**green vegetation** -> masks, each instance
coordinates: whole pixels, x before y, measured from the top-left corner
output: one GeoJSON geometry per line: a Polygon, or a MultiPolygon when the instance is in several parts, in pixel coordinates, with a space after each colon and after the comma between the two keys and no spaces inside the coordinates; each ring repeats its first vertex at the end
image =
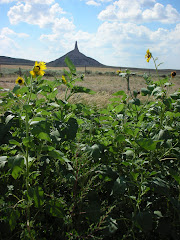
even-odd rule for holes
{"type": "MultiPolygon", "coordinates": [[[[62,78],[51,81],[39,76],[35,78],[31,77],[18,78],[12,91],[1,88],[0,153],[0,239],[6,240],[19,239],[31,239],[40,240],[53,239],[82,240],[86,239],[121,240],[147,240],[156,239],[161,240],[180,239],[180,179],[179,170],[180,148],[179,141],[180,123],[180,92],[178,91],[170,95],[168,93],[172,83],[168,77],[154,82],[150,76],[144,75],[147,86],[139,91],[131,91],[130,79],[132,75],[128,70],[121,74],[127,81],[129,95],[123,91],[117,91],[106,108],[102,109],[95,108],[79,103],[70,103],[69,99],[77,93],[96,94],[91,90],[81,86],[77,86],[76,82],[83,81],[83,76],[78,76],[75,68],[70,59],[66,58],[66,63],[70,71],[65,70],[62,78]],[[66,88],[64,99],[59,99],[57,87],[63,84],[66,88]],[[138,99],[141,93],[143,100],[138,99]]],[[[35,67],[33,71],[37,74],[40,70],[35,67]]]]}

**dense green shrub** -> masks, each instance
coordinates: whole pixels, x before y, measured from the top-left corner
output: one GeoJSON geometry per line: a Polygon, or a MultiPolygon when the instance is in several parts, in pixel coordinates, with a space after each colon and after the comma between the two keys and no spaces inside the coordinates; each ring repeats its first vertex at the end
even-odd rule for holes
{"type": "MultiPolygon", "coordinates": [[[[63,78],[52,81],[44,80],[40,75],[36,78],[27,77],[14,87],[13,91],[1,91],[0,152],[0,239],[79,239],[103,239],[107,240],[138,239],[148,240],[152,239],[165,240],[180,238],[180,205],[179,201],[180,191],[179,158],[180,160],[179,138],[180,126],[179,122],[180,112],[180,91],[169,96],[167,94],[167,87],[170,83],[168,78],[155,82],[146,78],[147,88],[141,89],[141,94],[146,100],[140,101],[138,92],[129,90],[129,96],[123,91],[116,92],[107,108],[98,110],[82,104],[71,104],[67,101],[72,95],[80,92],[94,94],[90,89],[73,85],[83,79],[77,76],[76,69],[67,57],[66,62],[70,70],[65,72],[63,78]],[[63,83],[66,87],[65,99],[57,99],[58,92],[57,87],[63,83]]],[[[130,72],[125,73],[129,80],[130,72]]]]}

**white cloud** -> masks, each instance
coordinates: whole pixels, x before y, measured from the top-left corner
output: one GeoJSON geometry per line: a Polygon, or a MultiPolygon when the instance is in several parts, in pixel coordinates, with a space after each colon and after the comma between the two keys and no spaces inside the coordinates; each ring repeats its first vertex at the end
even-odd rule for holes
{"type": "MultiPolygon", "coordinates": [[[[56,17],[60,17],[58,16],[65,13],[58,3],[56,3],[50,7],[47,5],[40,4],[42,5],[37,4],[33,4],[28,2],[24,4],[19,2],[18,4],[10,8],[9,13],[8,11],[8,16],[11,24],[17,24],[20,22],[25,22],[29,24],[37,25],[41,28],[48,26],[49,24],[53,25],[56,20],[56,17]]],[[[49,1],[48,0],[45,2],[47,3],[49,1]]]]}
{"type": "Polygon", "coordinates": [[[17,33],[13,31],[13,30],[6,27],[4,27],[0,32],[0,47],[1,45],[0,51],[0,55],[5,55],[3,56],[12,55],[10,56],[17,54],[17,51],[20,51],[21,47],[19,44],[17,44],[16,38],[25,38],[29,37],[29,35],[24,33],[17,33]]]}
{"type": "MultiPolygon", "coordinates": [[[[87,5],[98,6],[99,6],[103,3],[110,2],[113,0],[85,0],[87,5]]],[[[82,1],[83,0],[81,0],[81,1],[82,1]]]]}
{"type": "Polygon", "coordinates": [[[140,23],[147,22],[158,21],[162,23],[175,23],[179,21],[180,21],[180,13],[174,8],[169,4],[165,6],[159,3],[155,3],[155,0],[120,0],[113,2],[111,5],[107,6],[105,10],[101,11],[99,15],[98,16],[99,19],[105,21],[110,21],[115,20],[122,21],[135,22],[140,23]],[[147,7],[151,7],[147,9],[146,10],[147,7]]]}
{"type": "Polygon", "coordinates": [[[91,0],[86,2],[87,5],[100,6],[100,3],[93,1],[95,0],[91,0]]]}
{"type": "Polygon", "coordinates": [[[15,0],[0,0],[0,4],[14,2],[12,1],[17,1],[15,0]]]}
{"type": "Polygon", "coordinates": [[[56,1],[54,0],[42,0],[44,1],[40,0],[20,0],[22,1],[16,0],[0,0],[0,4],[6,3],[17,2],[21,2],[22,4],[22,2],[26,3],[37,4],[46,4],[50,5],[54,3],[56,1]]]}
{"type": "Polygon", "coordinates": [[[17,33],[13,31],[14,30],[7,28],[9,27],[4,27],[0,32],[1,36],[15,36],[20,38],[24,38],[29,37],[29,35],[25,33],[17,33]]]}
{"type": "Polygon", "coordinates": [[[147,9],[142,13],[142,17],[144,20],[145,21],[151,22],[152,21],[159,21],[163,23],[174,23],[178,21],[180,21],[180,13],[169,4],[165,7],[165,6],[159,3],[156,3],[153,8],[149,9],[147,9]]]}

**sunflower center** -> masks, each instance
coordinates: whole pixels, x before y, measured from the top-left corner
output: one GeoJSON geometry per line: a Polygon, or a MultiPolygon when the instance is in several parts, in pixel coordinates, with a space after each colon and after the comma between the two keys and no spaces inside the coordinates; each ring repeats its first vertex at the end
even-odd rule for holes
{"type": "Polygon", "coordinates": [[[21,78],[20,80],[19,78],[18,83],[21,84],[22,82],[21,78]]]}
{"type": "Polygon", "coordinates": [[[36,73],[40,71],[40,66],[35,66],[33,70],[35,71],[33,72],[37,72],[36,73]]]}

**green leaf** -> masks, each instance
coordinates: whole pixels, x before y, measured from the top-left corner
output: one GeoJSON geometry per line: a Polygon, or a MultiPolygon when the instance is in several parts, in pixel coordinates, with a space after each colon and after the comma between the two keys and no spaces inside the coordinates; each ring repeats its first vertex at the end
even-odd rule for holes
{"type": "Polygon", "coordinates": [[[152,216],[150,212],[146,212],[146,211],[144,212],[139,212],[135,217],[136,224],[145,232],[150,231],[152,229],[152,225],[153,221],[152,220],[152,216]]]}
{"type": "Polygon", "coordinates": [[[116,138],[116,140],[119,144],[120,143],[124,141],[125,141],[125,136],[123,134],[119,134],[116,138]]]}
{"type": "Polygon", "coordinates": [[[106,219],[107,229],[109,234],[108,235],[114,234],[118,229],[118,225],[115,219],[114,219],[110,217],[108,217],[107,221],[106,219]]]}
{"type": "Polygon", "coordinates": [[[133,158],[134,156],[135,155],[133,150],[128,150],[125,152],[123,153],[125,154],[127,158],[133,158]]]}
{"type": "Polygon", "coordinates": [[[127,94],[123,91],[119,91],[114,93],[111,95],[118,96],[123,96],[127,94]]]}
{"type": "Polygon", "coordinates": [[[19,211],[17,210],[13,210],[10,215],[9,219],[9,223],[11,231],[13,231],[15,229],[17,220],[19,219],[20,215],[19,211]]]}
{"type": "Polygon", "coordinates": [[[6,117],[5,122],[7,125],[15,116],[16,115],[10,114],[6,117]]]}
{"type": "Polygon", "coordinates": [[[129,101],[129,102],[135,105],[140,106],[140,100],[137,98],[135,98],[129,101]]]}
{"type": "Polygon", "coordinates": [[[33,200],[35,204],[35,207],[39,208],[39,207],[43,205],[44,197],[44,192],[42,188],[38,186],[34,187],[36,188],[29,187],[31,188],[28,188],[28,198],[33,200]]]}
{"type": "Polygon", "coordinates": [[[28,92],[29,91],[28,87],[25,86],[23,87],[19,89],[18,89],[17,93],[22,95],[23,94],[28,92]]]}
{"type": "Polygon", "coordinates": [[[69,118],[68,122],[67,122],[65,127],[62,131],[61,133],[62,137],[66,139],[67,140],[73,140],[76,136],[76,134],[78,130],[78,124],[76,119],[74,118],[69,118]]]}
{"type": "Polygon", "coordinates": [[[152,94],[151,93],[151,91],[145,88],[142,88],[141,91],[141,95],[144,96],[152,94]]]}
{"type": "Polygon", "coordinates": [[[148,85],[147,88],[149,90],[152,92],[156,86],[155,84],[151,85],[148,85]]]}
{"type": "Polygon", "coordinates": [[[161,95],[162,93],[162,88],[160,87],[156,87],[152,92],[151,94],[154,96],[161,95]]]}
{"type": "Polygon", "coordinates": [[[33,141],[33,137],[31,136],[27,137],[24,137],[22,141],[24,146],[29,146],[30,147],[34,142],[33,141]]]}
{"type": "Polygon", "coordinates": [[[72,74],[76,74],[76,69],[74,65],[68,56],[67,58],[66,56],[65,61],[65,62],[67,66],[70,70],[72,74]]]}
{"type": "Polygon", "coordinates": [[[23,171],[24,161],[24,157],[20,155],[16,155],[15,157],[10,157],[8,160],[8,166],[10,167],[12,176],[15,180],[16,179],[20,176],[22,171],[23,171]]]}
{"type": "Polygon", "coordinates": [[[72,89],[73,92],[76,93],[83,93],[94,94],[97,92],[95,92],[90,89],[80,86],[74,86],[72,89]]]}
{"type": "Polygon", "coordinates": [[[152,151],[156,149],[156,146],[159,141],[153,141],[152,139],[148,139],[142,138],[143,139],[136,140],[137,144],[141,146],[143,148],[147,150],[151,150],[152,151]]]}
{"type": "Polygon", "coordinates": [[[170,97],[174,100],[180,99],[180,92],[174,92],[176,93],[170,94],[170,97]]]}
{"type": "Polygon", "coordinates": [[[29,113],[33,112],[32,111],[32,106],[28,105],[24,104],[26,105],[23,105],[23,109],[29,113]]]}
{"type": "Polygon", "coordinates": [[[91,146],[87,146],[82,149],[83,150],[89,153],[90,156],[94,158],[92,159],[98,160],[101,156],[102,150],[100,145],[96,144],[94,144],[94,145],[90,147],[91,146]]]}
{"type": "Polygon", "coordinates": [[[112,194],[119,195],[124,194],[127,187],[127,185],[124,177],[120,176],[122,177],[118,177],[114,183],[113,189],[112,190],[112,194]]]}
{"type": "Polygon", "coordinates": [[[55,217],[62,218],[64,217],[63,208],[63,204],[59,201],[54,200],[50,200],[48,204],[46,206],[47,209],[50,214],[55,217]]]}
{"type": "Polygon", "coordinates": [[[15,86],[12,91],[14,93],[16,93],[20,88],[20,86],[19,85],[15,85],[15,86]]]}
{"type": "Polygon", "coordinates": [[[42,121],[46,121],[46,118],[40,117],[36,117],[34,118],[29,121],[30,125],[36,124],[42,121]]]}
{"type": "Polygon", "coordinates": [[[0,156],[0,168],[3,168],[8,161],[7,160],[7,156],[0,156]]]}
{"type": "Polygon", "coordinates": [[[14,139],[10,139],[12,140],[9,140],[9,143],[13,145],[20,146],[21,144],[15,140],[14,139]]]}
{"type": "Polygon", "coordinates": [[[116,106],[114,110],[116,113],[120,113],[123,109],[124,108],[124,104],[119,104],[121,105],[116,106]]]}
{"type": "Polygon", "coordinates": [[[138,94],[138,91],[136,90],[133,91],[133,96],[136,98],[138,94]]]}
{"type": "Polygon", "coordinates": [[[41,140],[45,140],[49,142],[51,142],[51,138],[50,137],[47,133],[43,132],[40,132],[37,137],[41,140]]]}
{"type": "Polygon", "coordinates": [[[159,217],[163,217],[163,216],[161,212],[162,211],[154,211],[154,214],[158,216],[159,217]]]}

